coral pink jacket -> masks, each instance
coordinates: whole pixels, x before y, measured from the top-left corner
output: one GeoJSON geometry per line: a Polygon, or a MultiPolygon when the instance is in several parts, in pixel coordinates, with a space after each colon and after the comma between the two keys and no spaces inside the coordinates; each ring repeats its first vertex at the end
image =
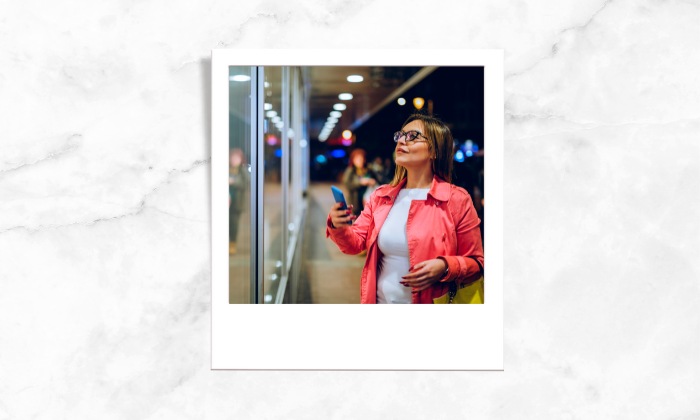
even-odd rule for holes
{"type": "MultiPolygon", "coordinates": [[[[411,203],[406,228],[410,263],[411,267],[426,260],[441,258],[448,264],[449,272],[447,276],[423,291],[413,291],[413,303],[433,303],[433,299],[447,294],[450,282],[468,283],[480,278],[483,273],[484,260],[480,229],[480,222],[470,196],[465,190],[434,176],[426,201],[415,200],[411,203]]],[[[355,255],[368,250],[361,280],[361,304],[376,304],[377,263],[382,256],[377,244],[377,238],[397,195],[406,182],[405,177],[398,186],[383,185],[372,194],[368,204],[350,228],[333,230],[329,213],[326,234],[335,243],[343,253],[355,255]]],[[[403,276],[409,273],[399,273],[403,276]]]]}

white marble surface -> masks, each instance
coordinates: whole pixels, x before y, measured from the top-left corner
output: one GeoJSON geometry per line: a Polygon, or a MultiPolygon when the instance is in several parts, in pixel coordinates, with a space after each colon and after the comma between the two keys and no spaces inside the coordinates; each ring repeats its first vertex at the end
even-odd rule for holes
{"type": "Polygon", "coordinates": [[[640,419],[696,419],[700,417],[700,79],[700,6],[698,1],[609,0],[514,2],[403,1],[101,2],[42,1],[0,3],[0,419],[367,418],[640,419]],[[502,48],[506,50],[505,239],[505,372],[258,372],[210,371],[209,60],[211,48],[369,48],[502,48]]]}

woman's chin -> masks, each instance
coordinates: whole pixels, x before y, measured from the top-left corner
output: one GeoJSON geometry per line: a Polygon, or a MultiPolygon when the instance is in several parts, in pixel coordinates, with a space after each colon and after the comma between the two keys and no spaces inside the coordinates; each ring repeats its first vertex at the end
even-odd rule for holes
{"type": "Polygon", "coordinates": [[[410,169],[416,167],[416,168],[420,167],[420,165],[416,165],[416,163],[408,159],[404,160],[401,160],[397,159],[396,161],[396,165],[404,167],[406,169],[410,169]]]}

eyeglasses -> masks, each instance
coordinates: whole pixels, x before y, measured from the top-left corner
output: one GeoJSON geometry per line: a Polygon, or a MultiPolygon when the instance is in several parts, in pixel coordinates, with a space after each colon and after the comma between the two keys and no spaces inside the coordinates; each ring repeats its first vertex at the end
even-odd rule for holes
{"type": "Polygon", "coordinates": [[[397,131],[399,132],[394,133],[394,141],[398,143],[401,138],[405,137],[405,141],[407,145],[412,145],[416,142],[423,141],[427,141],[427,138],[417,131],[411,131],[407,133],[401,131],[397,131]],[[416,140],[418,136],[421,136],[426,139],[426,140],[416,140]]]}

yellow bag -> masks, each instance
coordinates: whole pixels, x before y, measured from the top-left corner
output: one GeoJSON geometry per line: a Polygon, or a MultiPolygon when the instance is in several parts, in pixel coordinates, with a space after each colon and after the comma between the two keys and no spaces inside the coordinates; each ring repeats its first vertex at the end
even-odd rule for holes
{"type": "Polygon", "coordinates": [[[458,290],[454,281],[451,285],[448,293],[438,298],[432,299],[435,304],[484,304],[484,280],[483,276],[479,280],[466,284],[461,284],[458,290]]]}

